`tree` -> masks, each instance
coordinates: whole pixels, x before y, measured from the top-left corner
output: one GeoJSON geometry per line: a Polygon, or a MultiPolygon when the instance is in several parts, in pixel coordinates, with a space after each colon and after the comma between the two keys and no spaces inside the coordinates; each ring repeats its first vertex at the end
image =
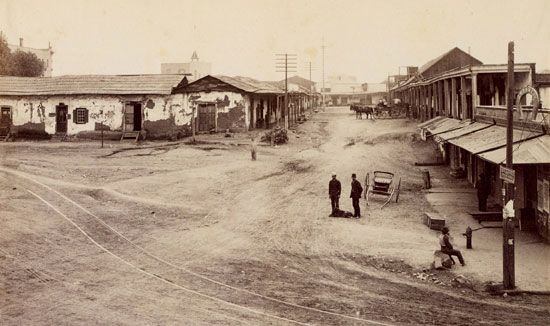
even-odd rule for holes
{"type": "Polygon", "coordinates": [[[31,77],[35,77],[42,76],[44,72],[44,62],[33,53],[18,50],[11,54],[11,71],[10,75],[14,76],[31,77]]]}
{"type": "Polygon", "coordinates": [[[44,72],[45,68],[44,62],[33,53],[20,51],[19,50],[12,53],[5,38],[0,31],[0,75],[34,77],[42,76],[44,72]]]}
{"type": "Polygon", "coordinates": [[[8,46],[7,42],[3,36],[3,35],[0,31],[0,75],[9,75],[10,73],[10,68],[11,52],[8,46]]]}

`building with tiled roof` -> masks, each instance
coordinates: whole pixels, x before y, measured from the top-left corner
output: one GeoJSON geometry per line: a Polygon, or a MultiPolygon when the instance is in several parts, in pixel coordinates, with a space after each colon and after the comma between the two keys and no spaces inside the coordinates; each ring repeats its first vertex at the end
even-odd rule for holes
{"type": "Polygon", "coordinates": [[[102,131],[110,136],[119,138],[127,136],[135,138],[144,137],[175,137],[190,133],[190,119],[182,109],[184,105],[183,97],[172,95],[173,88],[188,82],[183,75],[159,75],[73,75],[53,77],[20,77],[0,76],[0,136],[47,138],[57,134],[63,138],[75,136],[89,136],[94,137],[102,131]]]}

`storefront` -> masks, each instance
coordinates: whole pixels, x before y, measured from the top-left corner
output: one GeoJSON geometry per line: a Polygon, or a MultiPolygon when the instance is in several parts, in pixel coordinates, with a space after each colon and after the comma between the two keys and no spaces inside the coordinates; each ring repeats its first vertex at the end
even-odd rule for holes
{"type": "MultiPolygon", "coordinates": [[[[513,159],[514,169],[516,172],[516,184],[515,201],[516,212],[520,223],[520,228],[525,230],[532,229],[536,229],[540,235],[544,237],[547,241],[550,240],[549,218],[550,210],[550,194],[549,190],[550,180],[550,135],[543,135],[538,137],[527,140],[519,144],[514,145],[513,159]]],[[[480,157],[488,162],[505,164],[506,160],[506,150],[504,146],[495,150],[480,154],[480,157]]]]}

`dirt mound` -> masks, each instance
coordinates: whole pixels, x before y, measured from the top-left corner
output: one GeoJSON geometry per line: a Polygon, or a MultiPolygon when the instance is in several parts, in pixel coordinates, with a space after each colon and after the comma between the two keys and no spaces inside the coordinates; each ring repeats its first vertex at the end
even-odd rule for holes
{"type": "Polygon", "coordinates": [[[286,162],[284,165],[284,171],[300,173],[305,173],[312,170],[313,166],[308,162],[304,160],[293,160],[295,161],[286,162]]]}
{"type": "Polygon", "coordinates": [[[365,139],[363,143],[370,145],[374,145],[383,143],[394,142],[416,142],[420,140],[419,136],[417,133],[409,131],[404,131],[400,132],[390,132],[372,136],[365,139]]]}

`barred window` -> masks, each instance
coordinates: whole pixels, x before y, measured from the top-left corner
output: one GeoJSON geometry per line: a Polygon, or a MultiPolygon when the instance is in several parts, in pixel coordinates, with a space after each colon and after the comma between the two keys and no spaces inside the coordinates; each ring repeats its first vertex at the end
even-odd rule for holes
{"type": "Polygon", "coordinates": [[[85,108],[76,108],[73,113],[73,119],[74,123],[79,124],[84,124],[88,122],[88,110],[85,108]]]}

